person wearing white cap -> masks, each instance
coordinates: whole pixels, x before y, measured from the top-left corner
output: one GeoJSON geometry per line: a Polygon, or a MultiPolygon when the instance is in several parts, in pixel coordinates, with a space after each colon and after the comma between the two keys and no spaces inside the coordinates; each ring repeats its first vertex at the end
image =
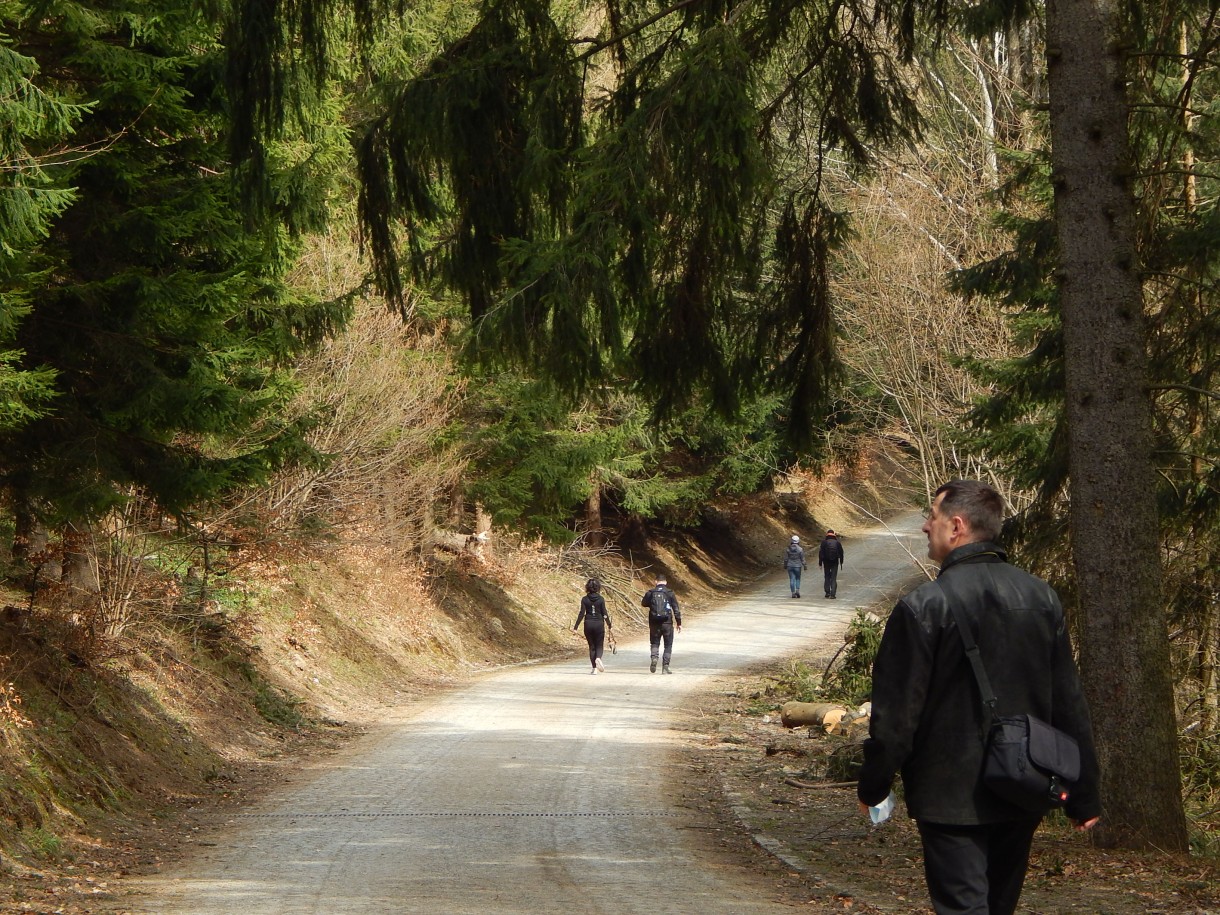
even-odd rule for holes
{"type": "Polygon", "coordinates": [[[801,572],[807,568],[804,550],[800,545],[800,539],[798,535],[793,535],[787,547],[784,559],[784,566],[788,572],[790,588],[792,598],[800,598],[801,572]]]}

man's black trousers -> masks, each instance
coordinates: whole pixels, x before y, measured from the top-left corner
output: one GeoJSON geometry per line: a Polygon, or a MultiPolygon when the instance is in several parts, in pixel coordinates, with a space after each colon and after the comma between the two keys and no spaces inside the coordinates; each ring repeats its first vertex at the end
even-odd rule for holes
{"type": "Polygon", "coordinates": [[[918,822],[924,850],[925,875],[936,915],[1014,915],[1026,873],[1032,838],[1040,820],[1023,820],[972,826],[959,826],[918,822]]]}
{"type": "Polygon", "coordinates": [[[832,563],[824,566],[824,592],[826,597],[837,597],[837,576],[839,569],[838,563],[832,563]]]}
{"type": "Polygon", "coordinates": [[[668,666],[671,659],[674,636],[674,625],[671,618],[663,622],[649,621],[651,658],[655,660],[660,655],[663,665],[668,666]],[[664,644],[664,650],[663,655],[660,653],[662,640],[664,644]]]}

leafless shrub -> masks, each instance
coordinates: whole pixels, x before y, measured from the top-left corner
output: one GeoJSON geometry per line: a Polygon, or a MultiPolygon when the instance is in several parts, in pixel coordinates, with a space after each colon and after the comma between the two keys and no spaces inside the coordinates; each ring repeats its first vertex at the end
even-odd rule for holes
{"type": "MultiPolygon", "coordinates": [[[[208,524],[218,528],[253,519],[262,531],[273,532],[301,528],[337,532],[407,549],[422,547],[431,535],[433,504],[456,485],[464,464],[453,448],[440,444],[442,433],[453,419],[462,389],[445,349],[437,339],[418,332],[377,300],[367,296],[356,301],[355,314],[348,327],[296,366],[299,389],[288,419],[308,417],[315,421],[308,442],[328,459],[319,467],[294,469],[279,475],[265,491],[245,494],[208,514],[208,524]]],[[[339,222],[330,232],[312,238],[292,277],[295,285],[320,298],[339,298],[363,287],[367,274],[354,233],[339,222]]]]}
{"type": "Polygon", "coordinates": [[[64,579],[45,594],[49,608],[60,612],[72,626],[72,650],[87,660],[98,660],[114,650],[134,622],[173,611],[183,596],[178,577],[166,566],[165,550],[172,550],[188,556],[194,541],[173,536],[155,503],[139,490],[129,490],[125,502],[96,523],[76,526],[74,538],[80,561],[86,564],[90,588],[82,589],[64,579]]]}
{"type": "MultiPolygon", "coordinates": [[[[22,710],[22,699],[12,682],[0,681],[0,735],[7,740],[10,733],[25,728],[32,727],[32,723],[22,710]]],[[[10,659],[6,656],[0,655],[0,667],[6,666],[10,659]]]]}
{"type": "Polygon", "coordinates": [[[845,395],[854,413],[869,418],[871,430],[908,442],[917,455],[928,495],[947,477],[970,476],[992,481],[1018,510],[1028,503],[1027,495],[1013,491],[986,450],[969,444],[961,433],[963,417],[986,389],[963,365],[963,357],[1006,357],[1014,354],[1015,344],[1002,307],[994,302],[964,299],[947,288],[950,272],[997,255],[1005,241],[994,230],[994,201],[986,194],[998,185],[997,141],[1019,146],[1022,125],[1013,119],[1021,92],[1029,90],[1019,73],[1022,57],[1020,36],[996,38],[975,44],[955,43],[942,56],[922,62],[918,68],[925,87],[923,106],[928,115],[928,129],[920,145],[881,156],[877,168],[864,178],[839,169],[831,176],[852,215],[854,235],[838,263],[834,284],[836,318],[843,338],[839,353],[853,379],[845,395]]]}
{"type": "Polygon", "coordinates": [[[620,551],[611,545],[598,545],[590,543],[588,538],[583,534],[571,542],[555,549],[556,570],[573,573],[586,580],[596,578],[601,582],[603,595],[616,603],[616,611],[642,624],[647,623],[639,606],[639,598],[634,591],[635,583],[638,579],[637,570],[630,566],[624,567],[620,551]]]}
{"type": "Polygon", "coordinates": [[[430,534],[433,505],[458,482],[464,465],[453,449],[438,444],[456,409],[460,390],[444,349],[433,338],[415,336],[383,308],[369,302],[360,308],[349,329],[299,365],[297,376],[300,387],[294,410],[317,419],[308,440],[327,459],[321,466],[295,469],[279,476],[269,488],[229,506],[212,520],[220,525],[254,512],[267,529],[308,526],[348,532],[407,549],[423,546],[430,534]]]}
{"type": "MultiPolygon", "coordinates": [[[[1000,308],[965,300],[946,289],[948,272],[982,253],[984,213],[968,211],[966,205],[911,167],[895,164],[866,186],[857,186],[852,196],[858,235],[847,251],[835,287],[842,304],[838,312],[844,362],[863,383],[849,388],[846,396],[857,413],[872,418],[872,427],[907,441],[917,454],[928,496],[944,479],[967,476],[991,480],[1004,491],[1010,489],[994,473],[987,453],[964,448],[960,431],[964,415],[985,390],[963,365],[964,357],[1002,357],[1012,353],[1011,337],[1000,308]]],[[[960,200],[970,199],[963,186],[960,200]]]]}

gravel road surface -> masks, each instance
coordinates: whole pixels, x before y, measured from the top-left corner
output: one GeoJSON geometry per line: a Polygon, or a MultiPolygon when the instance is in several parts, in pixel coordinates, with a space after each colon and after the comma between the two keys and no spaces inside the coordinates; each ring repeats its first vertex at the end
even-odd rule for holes
{"type": "Polygon", "coordinates": [[[672,677],[649,673],[647,638],[620,643],[604,674],[589,676],[586,658],[497,672],[419,706],[308,772],[297,784],[246,810],[174,870],[132,881],[130,912],[205,915],[348,915],[352,913],[530,913],[690,913],[726,915],[788,911],[759,878],[722,860],[700,833],[702,812],[678,805],[672,781],[682,775],[668,760],[678,738],[669,726],[671,713],[712,676],[788,655],[843,630],[856,609],[896,593],[913,579],[913,555],[926,552],[918,515],[910,514],[887,526],[858,532],[845,540],[846,560],[836,601],[821,599],[821,574],[814,559],[804,581],[807,597],[790,599],[777,543],[777,572],[750,591],[707,612],[684,614],[685,625],[675,641],[672,677]]]}

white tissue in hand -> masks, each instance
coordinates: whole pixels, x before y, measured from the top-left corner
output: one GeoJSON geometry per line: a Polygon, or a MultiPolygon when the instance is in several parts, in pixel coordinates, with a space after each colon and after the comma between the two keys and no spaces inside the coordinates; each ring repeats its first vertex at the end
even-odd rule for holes
{"type": "Polygon", "coordinates": [[[882,802],[875,806],[869,808],[870,817],[873,824],[879,824],[888,819],[894,809],[895,801],[893,793],[890,793],[882,802]]]}

